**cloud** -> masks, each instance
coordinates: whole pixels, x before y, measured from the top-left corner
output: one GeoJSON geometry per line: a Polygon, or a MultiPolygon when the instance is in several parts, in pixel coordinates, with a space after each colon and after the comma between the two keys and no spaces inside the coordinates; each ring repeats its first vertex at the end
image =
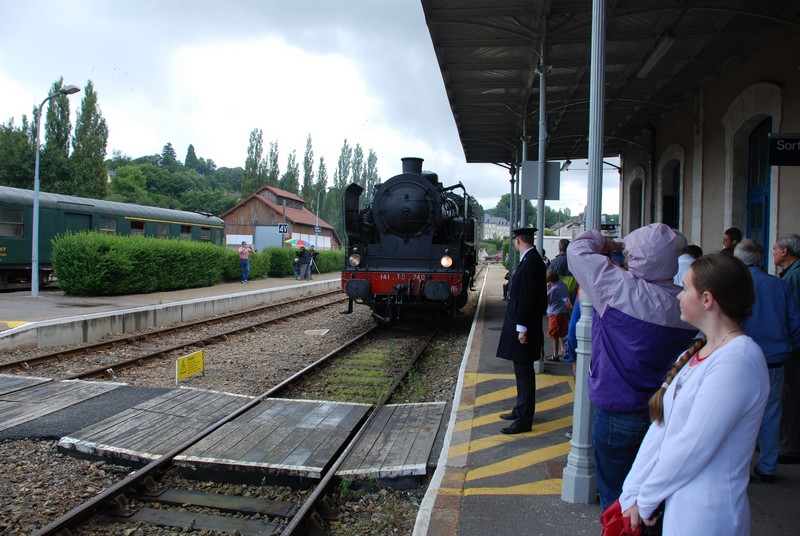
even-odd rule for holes
{"type": "MultiPolygon", "coordinates": [[[[311,134],[316,163],[324,156],[331,180],[343,141],[376,152],[382,180],[401,172],[401,157],[414,156],[425,159],[425,169],[437,172],[446,186],[461,180],[485,208],[493,208],[510,187],[508,170],[498,165],[466,163],[420,3],[390,0],[342,0],[336,3],[313,0],[229,0],[108,2],[101,0],[3,2],[4,30],[0,35],[0,122],[29,113],[59,77],[82,88],[91,79],[110,132],[108,151],[117,150],[134,157],[159,153],[168,141],[182,160],[190,143],[201,157],[213,159],[218,166],[243,166],[252,129],[262,129],[266,152],[269,142],[278,140],[281,171],[293,150],[301,161],[307,136],[311,134]],[[39,38],[30,38],[34,28],[39,38]]],[[[562,175],[562,201],[547,203],[554,207],[569,206],[574,213],[586,202],[586,173],[572,170],[562,175]]],[[[604,202],[615,199],[618,181],[606,179],[604,202]]],[[[81,93],[69,98],[73,111],[79,109],[81,93]]]]}

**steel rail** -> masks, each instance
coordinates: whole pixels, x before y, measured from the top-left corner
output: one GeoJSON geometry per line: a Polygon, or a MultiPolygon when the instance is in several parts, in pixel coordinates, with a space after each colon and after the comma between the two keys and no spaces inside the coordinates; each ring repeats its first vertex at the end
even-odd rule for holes
{"type": "Polygon", "coordinates": [[[413,367],[419,357],[426,349],[435,335],[434,330],[416,350],[413,356],[404,369],[384,395],[374,406],[370,411],[367,418],[354,434],[349,442],[341,453],[329,468],[323,474],[320,481],[288,524],[283,530],[282,535],[287,536],[306,534],[300,531],[313,513],[317,502],[327,493],[338,469],[343,463],[378,416],[379,410],[383,408],[413,367]]]}
{"type": "Polygon", "coordinates": [[[285,391],[287,387],[301,379],[307,374],[329,361],[344,350],[376,330],[379,326],[373,326],[368,330],[340,346],[313,363],[289,377],[236,410],[216,421],[174,448],[82,504],[74,508],[51,523],[35,532],[32,536],[46,536],[58,534],[62,530],[68,531],[72,527],[90,518],[103,508],[106,503],[113,503],[115,498],[129,489],[139,485],[146,479],[169,464],[177,456],[225,424],[233,420],[259,404],[266,399],[277,396],[285,391]]]}
{"type": "Polygon", "coordinates": [[[205,346],[216,342],[221,339],[225,339],[229,336],[245,331],[256,329],[275,322],[314,312],[318,309],[346,300],[346,298],[340,298],[334,301],[303,310],[284,314],[274,318],[240,327],[230,329],[224,332],[163,348],[109,365],[83,372],[65,375],[65,379],[71,380],[76,379],[82,379],[107,374],[114,378],[114,369],[124,369],[133,367],[147,361],[158,359],[167,354],[185,348],[195,346],[205,346]]]}
{"type": "MultiPolygon", "coordinates": [[[[130,344],[184,330],[204,325],[209,325],[253,314],[259,314],[278,307],[282,307],[294,302],[282,302],[233,312],[209,318],[183,323],[179,325],[162,328],[148,332],[122,336],[99,342],[86,344],[76,348],[51,352],[32,357],[0,363],[0,371],[17,368],[28,369],[33,365],[70,357],[125,344],[130,344]]],[[[314,294],[311,298],[323,297],[334,294],[341,294],[341,289],[314,294]]],[[[308,299],[308,296],[301,299],[308,299]]]]}

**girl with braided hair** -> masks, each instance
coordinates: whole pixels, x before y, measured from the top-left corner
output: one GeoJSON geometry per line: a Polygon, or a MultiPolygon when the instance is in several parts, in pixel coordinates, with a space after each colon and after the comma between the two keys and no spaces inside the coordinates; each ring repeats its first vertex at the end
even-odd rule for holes
{"type": "Polygon", "coordinates": [[[676,361],[662,386],[650,400],[650,411],[652,422],[624,484],[620,502],[624,516],[630,516],[633,527],[641,520],[649,527],[657,522],[656,509],[664,502],[663,535],[750,535],[750,513],[747,495],[751,460],[769,390],[767,365],[760,347],[742,331],[740,325],[750,314],[754,298],[751,276],[743,263],[730,255],[712,254],[696,260],[685,274],[683,291],[678,295],[682,319],[700,329],[705,335],[676,361]]]}

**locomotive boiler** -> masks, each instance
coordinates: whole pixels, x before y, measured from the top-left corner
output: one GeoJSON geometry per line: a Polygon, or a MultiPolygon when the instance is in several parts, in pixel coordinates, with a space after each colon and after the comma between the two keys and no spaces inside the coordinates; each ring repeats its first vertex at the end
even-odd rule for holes
{"type": "Polygon", "coordinates": [[[476,220],[470,198],[461,183],[447,187],[440,184],[436,174],[422,170],[423,159],[417,158],[403,158],[402,172],[376,187],[372,199],[362,203],[363,187],[353,183],[346,188],[343,200],[347,243],[341,287],[349,298],[348,312],[352,312],[354,303],[370,306],[375,318],[384,324],[398,319],[403,311],[430,309],[453,315],[467,303],[468,293],[473,284],[477,259],[476,246],[476,220]]]}

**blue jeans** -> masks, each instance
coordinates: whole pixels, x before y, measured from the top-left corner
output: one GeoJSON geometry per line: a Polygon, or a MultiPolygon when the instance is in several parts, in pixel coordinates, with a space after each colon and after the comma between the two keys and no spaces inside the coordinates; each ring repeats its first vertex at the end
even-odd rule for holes
{"type": "Polygon", "coordinates": [[[242,282],[248,281],[249,277],[249,259],[240,259],[240,266],[241,278],[242,282]]]}
{"type": "Polygon", "coordinates": [[[758,434],[759,454],[758,460],[754,469],[761,474],[771,475],[775,473],[780,447],[781,401],[784,382],[784,367],[768,368],[770,385],[769,396],[758,434]]]}
{"type": "Polygon", "coordinates": [[[604,510],[620,497],[624,481],[634,461],[639,448],[650,424],[648,412],[623,413],[603,410],[595,407],[595,414],[592,443],[595,461],[598,488],[602,510],[604,510]]]}

